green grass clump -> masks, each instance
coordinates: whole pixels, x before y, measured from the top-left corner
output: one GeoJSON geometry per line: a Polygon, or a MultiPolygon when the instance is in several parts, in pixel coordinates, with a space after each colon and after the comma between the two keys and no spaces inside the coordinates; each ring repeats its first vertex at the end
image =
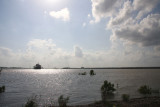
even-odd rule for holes
{"type": "Polygon", "coordinates": [[[131,97],[127,94],[122,94],[122,99],[123,101],[128,102],[130,98],[131,97]]]}

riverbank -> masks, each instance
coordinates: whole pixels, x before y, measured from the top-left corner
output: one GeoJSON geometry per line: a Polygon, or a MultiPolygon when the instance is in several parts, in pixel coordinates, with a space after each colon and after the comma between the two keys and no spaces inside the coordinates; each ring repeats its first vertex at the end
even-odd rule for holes
{"type": "Polygon", "coordinates": [[[131,99],[127,102],[121,101],[113,101],[107,102],[107,103],[106,105],[101,102],[96,102],[92,104],[84,105],[69,106],[67,107],[111,107],[109,106],[114,107],[160,107],[160,97],[146,97],[142,98],[137,98],[131,99]]]}

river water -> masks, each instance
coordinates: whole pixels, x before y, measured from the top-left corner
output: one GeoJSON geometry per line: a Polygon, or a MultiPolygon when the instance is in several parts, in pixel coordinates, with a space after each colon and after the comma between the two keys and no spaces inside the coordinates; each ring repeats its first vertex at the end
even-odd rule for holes
{"type": "Polygon", "coordinates": [[[137,91],[138,88],[142,85],[148,85],[154,89],[160,89],[160,69],[95,69],[96,75],[92,76],[89,75],[89,69],[43,69],[39,70],[27,69],[4,69],[0,75],[0,86],[4,85],[6,86],[6,90],[4,93],[0,93],[0,107],[20,107],[25,104],[28,98],[37,95],[38,99],[41,104],[47,104],[51,102],[51,101],[56,103],[58,98],[60,95],[64,95],[64,97],[68,96],[70,97],[69,101],[69,105],[75,105],[82,104],[80,105],[91,103],[95,101],[97,101],[101,99],[100,88],[104,81],[104,80],[108,80],[109,82],[114,83],[117,90],[114,94],[114,96],[110,97],[109,100],[121,100],[121,95],[124,94],[129,94],[131,98],[136,98],[141,96],[137,91]],[[83,72],[87,72],[87,75],[78,75],[78,73],[82,73],[83,72]]]}

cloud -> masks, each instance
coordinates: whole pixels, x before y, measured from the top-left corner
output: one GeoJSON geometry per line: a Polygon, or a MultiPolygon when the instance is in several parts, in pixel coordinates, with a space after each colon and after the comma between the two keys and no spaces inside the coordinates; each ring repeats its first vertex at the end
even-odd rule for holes
{"type": "MultiPolygon", "coordinates": [[[[116,36],[115,37],[125,41],[127,41],[140,44],[142,46],[153,46],[160,45],[160,29],[159,31],[160,27],[160,14],[153,14],[149,15],[141,21],[139,22],[141,23],[136,22],[138,23],[131,23],[132,21],[127,22],[129,23],[124,23],[124,25],[122,25],[117,28],[113,28],[112,33],[113,31],[113,35],[111,36],[116,36]]],[[[110,37],[112,38],[114,37],[110,37]]]]}
{"type": "Polygon", "coordinates": [[[30,41],[29,41],[27,45],[27,46],[36,48],[40,48],[47,47],[49,49],[50,49],[56,46],[53,42],[52,39],[44,40],[38,39],[34,39],[30,41]]]}
{"type": "Polygon", "coordinates": [[[2,47],[0,47],[0,55],[4,57],[4,56],[7,57],[14,55],[13,54],[12,50],[8,48],[2,47]]]}
{"type": "Polygon", "coordinates": [[[68,9],[69,8],[64,8],[59,11],[53,11],[49,12],[49,15],[53,17],[53,18],[60,19],[64,21],[69,21],[70,19],[70,13],[68,9]]]}
{"type": "Polygon", "coordinates": [[[81,48],[77,46],[75,46],[74,49],[74,53],[75,57],[79,57],[79,58],[83,57],[83,52],[81,48]]]}
{"type": "MultiPolygon", "coordinates": [[[[147,66],[151,64],[149,62],[152,62],[152,65],[157,66],[158,66],[159,63],[156,62],[158,61],[160,62],[159,58],[155,60],[152,58],[158,56],[152,52],[138,49],[134,51],[131,49],[126,49],[125,52],[122,48],[120,51],[117,51],[117,49],[111,49],[107,51],[84,51],[78,46],[74,46],[72,50],[73,51],[66,51],[65,49],[59,48],[58,49],[55,45],[54,50],[55,48],[55,52],[54,54],[50,54],[51,50],[48,50],[47,46],[44,54],[43,50],[44,52],[44,48],[38,47],[36,47],[40,50],[38,51],[33,48],[32,48],[28,50],[28,47],[26,50],[22,51],[13,52],[12,50],[8,48],[4,48],[0,47],[0,60],[0,66],[15,66],[26,67],[30,67],[32,68],[35,64],[39,62],[44,68],[64,67],[68,66],[73,67],[82,67],[80,66],[89,67],[106,67],[125,66],[147,66]],[[7,53],[10,55],[5,56],[5,54],[1,52],[2,51],[6,51],[7,49],[7,53]],[[147,57],[147,61],[146,59],[147,57]]],[[[47,41],[49,40],[44,40],[47,41]]]]}
{"type": "MultiPolygon", "coordinates": [[[[98,22],[102,19],[101,18],[109,17],[110,16],[115,15],[116,9],[118,7],[121,5],[121,2],[119,2],[123,0],[91,0],[92,4],[92,16],[96,19],[93,21],[98,22]]],[[[91,22],[92,24],[92,21],[91,22]]]]}
{"type": "Polygon", "coordinates": [[[112,57],[111,62],[114,62],[114,60],[117,60],[117,62],[111,64],[121,63],[123,62],[125,67],[125,64],[128,65],[127,62],[133,61],[136,62],[135,65],[140,66],[144,66],[142,62],[151,62],[148,65],[152,63],[156,65],[156,62],[160,62],[159,58],[158,60],[154,58],[160,55],[157,55],[160,53],[159,49],[160,45],[160,14],[157,10],[157,8],[160,4],[160,0],[106,0],[91,0],[92,4],[92,15],[94,19],[91,19],[90,22],[92,24],[99,22],[101,19],[108,20],[106,28],[107,30],[111,30],[112,34],[110,35],[110,39],[112,42],[112,46],[110,51],[106,52],[106,56],[109,56],[108,55],[112,57]],[[151,52],[152,49],[155,52],[151,52]],[[125,59],[125,61],[122,60],[125,59]]]}
{"type": "Polygon", "coordinates": [[[120,25],[124,23],[130,18],[132,18],[133,7],[132,6],[131,1],[126,1],[121,9],[119,9],[119,12],[117,16],[113,18],[112,16],[108,24],[108,28],[111,28],[117,25],[120,25]]]}
{"type": "Polygon", "coordinates": [[[139,19],[144,15],[152,11],[159,2],[159,0],[134,0],[133,3],[134,10],[135,10],[139,11],[137,17],[139,19]]]}
{"type": "Polygon", "coordinates": [[[107,25],[107,29],[110,29],[112,32],[112,36],[109,38],[113,41],[111,42],[116,42],[117,38],[118,39],[125,44],[137,44],[140,46],[147,47],[152,46],[156,46],[160,45],[160,23],[160,14],[158,13],[148,13],[155,8],[156,4],[156,3],[160,2],[160,1],[155,0],[151,1],[148,2],[150,3],[144,3],[143,9],[140,5],[142,1],[136,0],[133,1],[133,4],[131,1],[127,0],[119,10],[119,14],[118,12],[117,16],[112,16],[109,21],[107,25]],[[143,18],[139,20],[137,20],[137,17],[139,17],[139,13],[144,13],[147,14],[145,18],[142,14],[141,17],[143,16],[143,18]],[[135,12],[138,10],[138,13],[135,12]],[[149,10],[147,11],[144,10],[149,10]],[[145,9],[146,8],[148,9],[145,9]]]}

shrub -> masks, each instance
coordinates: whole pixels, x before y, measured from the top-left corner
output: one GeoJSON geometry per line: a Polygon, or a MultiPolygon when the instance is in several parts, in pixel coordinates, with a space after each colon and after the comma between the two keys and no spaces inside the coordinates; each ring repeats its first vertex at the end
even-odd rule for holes
{"type": "Polygon", "coordinates": [[[69,97],[65,98],[64,98],[62,94],[58,99],[59,107],[67,107],[67,104],[69,100],[69,97]]]}
{"type": "Polygon", "coordinates": [[[5,92],[5,86],[1,86],[3,87],[0,87],[0,93],[5,92]]]}
{"type": "Polygon", "coordinates": [[[128,102],[130,97],[128,94],[122,94],[122,100],[126,102],[128,102]]]}
{"type": "Polygon", "coordinates": [[[90,75],[93,76],[91,75],[96,75],[94,72],[94,70],[90,70],[90,75]]]}
{"type": "Polygon", "coordinates": [[[138,90],[139,92],[140,93],[144,95],[150,95],[152,93],[152,89],[148,86],[146,85],[141,86],[138,90]]]}
{"type": "Polygon", "coordinates": [[[29,98],[24,107],[38,107],[37,100],[36,101],[37,97],[38,96],[33,96],[35,97],[29,98]]]}
{"type": "Polygon", "coordinates": [[[105,80],[103,85],[101,87],[101,93],[102,101],[105,102],[106,100],[107,93],[108,94],[113,93],[115,91],[114,84],[112,84],[106,80],[105,80]]]}

